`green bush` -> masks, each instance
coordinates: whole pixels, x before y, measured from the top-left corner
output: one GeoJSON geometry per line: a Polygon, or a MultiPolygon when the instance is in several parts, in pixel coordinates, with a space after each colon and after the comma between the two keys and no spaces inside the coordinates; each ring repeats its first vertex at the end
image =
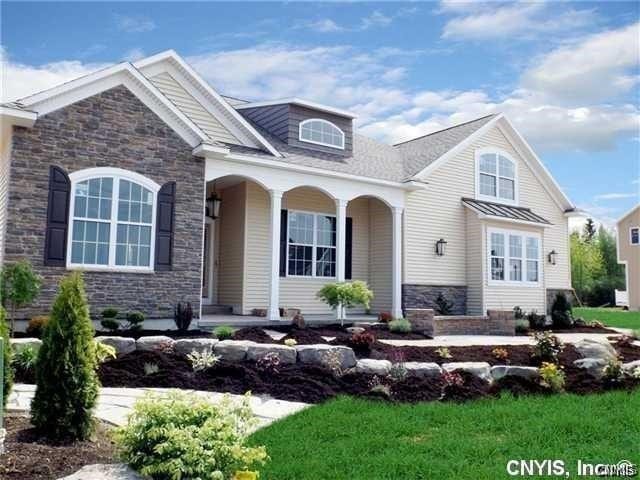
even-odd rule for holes
{"type": "Polygon", "coordinates": [[[133,311],[128,313],[127,314],[127,321],[128,323],[127,328],[131,330],[140,330],[145,319],[145,317],[143,313],[139,311],[133,311]]]}
{"type": "Polygon", "coordinates": [[[4,374],[3,381],[3,392],[2,405],[6,406],[7,399],[11,390],[13,383],[13,371],[11,363],[12,361],[12,350],[9,337],[9,330],[6,318],[6,313],[3,307],[0,305],[0,339],[3,343],[3,357],[0,359],[3,363],[3,370],[4,374]]]}
{"type": "Polygon", "coordinates": [[[232,327],[224,325],[220,325],[213,330],[213,336],[220,340],[224,340],[233,338],[234,330],[232,327]]]}
{"type": "Polygon", "coordinates": [[[12,363],[16,369],[28,374],[32,373],[35,369],[35,366],[37,361],[38,351],[34,347],[30,345],[26,345],[17,351],[13,353],[12,363]]]}
{"type": "Polygon", "coordinates": [[[440,292],[437,297],[435,301],[435,305],[434,307],[435,311],[438,315],[445,316],[452,315],[453,309],[454,304],[446,299],[442,292],[440,292]]]}
{"type": "Polygon", "coordinates": [[[58,293],[53,305],[49,322],[45,329],[36,366],[36,393],[31,405],[32,423],[43,435],[60,440],[79,440],[88,438],[94,427],[92,412],[96,402],[99,384],[96,372],[97,364],[93,329],[89,314],[82,276],[79,272],[74,272],[61,280],[58,293]]]}
{"type": "Polygon", "coordinates": [[[31,303],[36,298],[39,293],[42,281],[40,276],[36,274],[31,265],[26,259],[12,264],[5,265],[2,270],[0,277],[0,300],[3,306],[10,309],[11,329],[13,332],[16,310],[31,303]]]}
{"type": "Polygon", "coordinates": [[[534,330],[544,330],[546,323],[546,316],[538,314],[536,310],[534,309],[526,315],[526,319],[528,320],[530,328],[534,330]]]}
{"type": "Polygon", "coordinates": [[[100,325],[104,328],[109,331],[113,332],[117,331],[120,327],[120,323],[116,320],[112,318],[107,318],[102,320],[101,319],[100,325]]]}
{"type": "Polygon", "coordinates": [[[95,344],[95,352],[97,365],[103,363],[110,359],[115,359],[117,356],[117,351],[113,346],[94,340],[95,344]]]}
{"type": "Polygon", "coordinates": [[[109,308],[104,309],[101,314],[104,320],[105,319],[115,319],[118,315],[119,311],[115,308],[111,307],[107,307],[109,308]]]}
{"type": "MultiPolygon", "coordinates": [[[[339,307],[346,308],[350,308],[361,304],[366,310],[370,309],[370,303],[373,298],[373,292],[370,290],[365,282],[356,280],[351,282],[346,282],[330,283],[323,286],[321,290],[316,294],[318,298],[329,305],[334,310],[339,307]]],[[[342,313],[340,320],[344,320],[342,313]]]]}
{"type": "Polygon", "coordinates": [[[529,320],[525,318],[515,319],[515,329],[516,333],[527,333],[530,327],[529,322],[529,320]]]}
{"type": "Polygon", "coordinates": [[[551,314],[554,328],[559,329],[564,329],[573,327],[574,323],[571,304],[564,293],[558,292],[554,300],[552,307],[552,312],[551,314]]]}
{"type": "Polygon", "coordinates": [[[49,316],[40,315],[42,316],[35,316],[30,319],[27,326],[26,331],[27,334],[34,337],[41,338],[44,328],[49,320],[49,316]]]}
{"type": "Polygon", "coordinates": [[[179,302],[174,308],[174,321],[179,331],[186,331],[188,330],[193,318],[193,311],[192,307],[190,303],[183,304],[179,302]]]}
{"type": "Polygon", "coordinates": [[[535,345],[532,348],[532,358],[537,361],[554,363],[558,363],[558,357],[564,348],[564,345],[560,339],[548,331],[543,332],[538,332],[534,334],[535,345]]]}
{"type": "Polygon", "coordinates": [[[412,331],[411,323],[407,319],[401,318],[391,320],[388,324],[389,331],[397,333],[408,333],[412,331]]]}
{"type": "Polygon", "coordinates": [[[141,473],[156,479],[185,479],[220,480],[232,478],[236,471],[245,470],[263,464],[267,458],[265,447],[249,447],[245,445],[246,436],[255,423],[248,397],[241,403],[234,403],[226,396],[217,406],[198,396],[175,392],[165,397],[149,395],[136,403],[128,425],[117,430],[115,436],[122,460],[141,473]]]}

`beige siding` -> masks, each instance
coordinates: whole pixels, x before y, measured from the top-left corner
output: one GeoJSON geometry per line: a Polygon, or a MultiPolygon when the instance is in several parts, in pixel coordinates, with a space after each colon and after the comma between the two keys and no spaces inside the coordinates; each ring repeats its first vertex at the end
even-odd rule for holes
{"type": "Polygon", "coordinates": [[[4,255],[4,241],[6,228],[9,186],[10,165],[11,143],[12,126],[8,125],[2,125],[2,132],[0,132],[2,143],[0,146],[0,267],[2,267],[4,255]]]}
{"type": "Polygon", "coordinates": [[[270,202],[269,193],[260,186],[250,181],[247,185],[247,235],[246,242],[247,248],[246,253],[247,257],[245,283],[245,303],[243,307],[243,314],[251,314],[252,309],[268,309],[270,269],[270,202]]]}
{"type": "MultiPolygon", "coordinates": [[[[465,210],[460,201],[461,197],[475,197],[475,150],[484,147],[498,147],[509,153],[518,163],[519,205],[528,207],[554,224],[544,232],[543,255],[554,248],[558,253],[558,262],[554,267],[543,261],[544,279],[546,288],[570,288],[570,279],[567,219],[540,182],[499,129],[495,127],[454,158],[444,164],[429,176],[427,190],[408,193],[405,214],[405,282],[429,285],[468,285],[468,266],[476,260],[469,258],[465,210]],[[434,252],[434,244],[440,238],[447,240],[447,255],[438,258],[434,252]]],[[[517,288],[512,298],[528,298],[531,294],[530,289],[517,288]],[[521,290],[522,296],[517,292],[521,290]]],[[[487,306],[495,305],[493,299],[487,306]]],[[[537,299],[532,304],[540,304],[537,299]]],[[[476,261],[483,262],[483,258],[476,261]]]]}
{"type": "Polygon", "coordinates": [[[375,296],[371,306],[374,312],[391,311],[392,295],[392,217],[390,209],[379,200],[371,199],[369,203],[370,233],[370,248],[369,265],[370,273],[369,284],[375,296]]]}
{"type": "Polygon", "coordinates": [[[221,192],[222,201],[220,209],[220,217],[219,221],[220,237],[218,260],[219,264],[218,273],[218,300],[220,304],[233,306],[236,313],[242,313],[245,260],[245,209],[246,183],[227,188],[221,192]]]}
{"type": "Polygon", "coordinates": [[[217,141],[234,144],[241,144],[235,136],[230,132],[210,113],[194,98],[168,73],[164,72],[153,77],[150,80],[161,92],[212,139],[217,141]]]}
{"type": "Polygon", "coordinates": [[[483,233],[483,226],[477,215],[467,209],[466,214],[466,233],[467,237],[466,256],[467,263],[466,268],[467,292],[467,313],[470,315],[484,315],[483,300],[483,282],[485,267],[485,263],[480,259],[484,258],[485,240],[483,233]]]}
{"type": "Polygon", "coordinates": [[[630,242],[630,227],[640,227],[640,208],[636,208],[635,210],[620,220],[617,224],[618,244],[619,252],[618,256],[621,261],[626,263],[627,290],[629,298],[629,307],[633,310],[640,310],[640,245],[632,245],[630,242]]]}

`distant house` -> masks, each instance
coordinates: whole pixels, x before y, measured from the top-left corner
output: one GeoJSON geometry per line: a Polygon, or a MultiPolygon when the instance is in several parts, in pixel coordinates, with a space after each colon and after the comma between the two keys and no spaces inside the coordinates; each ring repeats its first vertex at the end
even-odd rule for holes
{"type": "Polygon", "coordinates": [[[626,291],[616,291],[616,303],[620,306],[625,306],[632,310],[640,310],[640,203],[620,218],[617,223],[617,240],[618,262],[625,265],[626,291]]]}
{"type": "Polygon", "coordinates": [[[490,309],[523,309],[544,312],[556,292],[571,290],[568,219],[575,209],[533,150],[504,115],[489,115],[396,145],[388,145],[359,134],[348,111],[295,98],[251,103],[222,96],[172,50],[132,63],[122,63],[1,107],[2,125],[2,157],[0,181],[0,253],[6,263],[27,257],[46,281],[37,305],[21,313],[25,318],[50,308],[59,278],[69,270],[83,269],[93,314],[108,306],[143,311],[150,318],[170,318],[176,302],[190,302],[196,313],[232,312],[241,316],[264,311],[270,320],[280,319],[279,307],[300,308],[304,315],[327,315],[332,312],[315,295],[328,282],[356,279],[367,281],[375,295],[371,313],[387,311],[399,317],[405,308],[431,308],[440,293],[453,305],[453,313],[479,315],[490,309]]]}

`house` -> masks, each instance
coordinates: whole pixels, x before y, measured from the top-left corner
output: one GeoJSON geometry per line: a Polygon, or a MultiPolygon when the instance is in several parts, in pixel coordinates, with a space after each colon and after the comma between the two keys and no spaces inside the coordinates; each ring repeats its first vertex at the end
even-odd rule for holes
{"type": "Polygon", "coordinates": [[[640,310],[640,204],[633,208],[619,219],[616,224],[617,236],[617,249],[618,263],[625,265],[626,290],[621,292],[616,289],[616,305],[627,307],[631,310],[640,310]]]}
{"type": "Polygon", "coordinates": [[[132,63],[122,63],[2,106],[1,249],[5,263],[28,257],[45,282],[37,304],[20,312],[25,318],[50,308],[59,278],[70,270],[85,270],[86,287],[94,315],[107,306],[142,311],[150,318],[171,318],[176,302],[190,302],[196,312],[248,315],[262,309],[271,320],[280,318],[279,307],[299,308],[304,315],[325,315],[331,312],[315,295],[325,283],[358,278],[367,282],[375,295],[371,313],[386,311],[401,317],[404,308],[431,308],[440,293],[453,305],[453,313],[478,315],[495,308],[545,311],[554,293],[571,289],[568,243],[568,218],[575,209],[533,150],[504,115],[490,115],[392,146],[358,134],[352,112],[300,99],[249,102],[222,96],[172,50],[132,63]]]}

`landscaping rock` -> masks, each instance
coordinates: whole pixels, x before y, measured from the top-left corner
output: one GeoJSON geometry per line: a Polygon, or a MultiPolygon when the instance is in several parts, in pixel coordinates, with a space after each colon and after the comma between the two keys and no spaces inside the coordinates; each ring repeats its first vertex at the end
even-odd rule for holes
{"type": "Polygon", "coordinates": [[[597,378],[601,378],[603,374],[603,369],[607,364],[609,360],[602,358],[585,358],[574,361],[574,365],[580,368],[587,369],[588,373],[597,378]]]}
{"type": "Polygon", "coordinates": [[[369,374],[385,376],[389,374],[391,367],[391,362],[387,360],[362,359],[357,361],[356,368],[357,373],[369,374]]]}
{"type": "Polygon", "coordinates": [[[537,377],[539,374],[539,370],[535,367],[521,366],[501,365],[491,367],[491,375],[494,380],[498,380],[504,377],[511,376],[515,376],[523,378],[530,379],[537,377]]]}
{"type": "Polygon", "coordinates": [[[155,351],[162,350],[166,348],[173,348],[175,344],[175,340],[167,336],[157,335],[159,336],[150,336],[140,337],[136,342],[136,349],[142,351],[155,351]]]}
{"type": "Polygon", "coordinates": [[[247,355],[247,351],[250,346],[256,345],[255,342],[240,340],[224,340],[215,344],[214,349],[214,354],[219,356],[224,360],[232,362],[241,361],[245,360],[247,355]]]}
{"type": "Polygon", "coordinates": [[[597,358],[605,360],[612,360],[617,358],[617,352],[607,340],[596,340],[586,338],[574,344],[575,348],[583,358],[597,358]]]}
{"type": "Polygon", "coordinates": [[[201,353],[205,351],[213,351],[214,347],[218,342],[218,339],[208,338],[189,338],[187,339],[179,339],[175,341],[175,349],[176,353],[183,355],[188,355],[194,350],[201,353]]]}
{"type": "Polygon", "coordinates": [[[349,327],[345,329],[348,333],[355,334],[363,333],[365,330],[365,328],[361,327],[349,327]]]}
{"type": "Polygon", "coordinates": [[[99,336],[95,338],[96,341],[109,346],[113,347],[116,351],[116,355],[119,356],[127,354],[132,352],[136,350],[136,343],[135,339],[126,337],[112,336],[99,336]]]}
{"type": "Polygon", "coordinates": [[[315,345],[300,345],[295,347],[298,355],[298,361],[303,363],[322,364],[326,365],[327,354],[330,352],[337,352],[340,368],[344,370],[356,366],[356,357],[352,349],[344,346],[337,346],[317,344],[315,345]]]}
{"type": "Polygon", "coordinates": [[[636,368],[640,368],[640,360],[635,360],[635,361],[624,363],[622,366],[623,370],[629,373],[632,373],[636,368]]]}
{"type": "Polygon", "coordinates": [[[485,362],[452,362],[450,363],[446,363],[442,365],[443,370],[450,372],[454,371],[459,370],[465,371],[487,381],[491,381],[491,367],[489,363],[485,362]]]}
{"type": "Polygon", "coordinates": [[[42,340],[35,338],[19,338],[17,339],[13,338],[9,340],[13,350],[15,355],[16,354],[23,349],[30,346],[34,348],[37,352],[42,344],[42,340]]]}
{"type": "Polygon", "coordinates": [[[296,363],[297,353],[295,348],[279,344],[257,344],[249,345],[246,354],[246,360],[257,361],[264,357],[269,353],[278,353],[281,363],[288,364],[296,363]]]}
{"type": "Polygon", "coordinates": [[[68,476],[62,477],[58,480],[143,480],[147,478],[142,476],[124,464],[95,464],[85,466],[73,474],[68,476]]]}
{"type": "Polygon", "coordinates": [[[421,377],[439,377],[442,373],[442,369],[437,363],[433,362],[406,362],[403,364],[408,374],[421,377]]]}

